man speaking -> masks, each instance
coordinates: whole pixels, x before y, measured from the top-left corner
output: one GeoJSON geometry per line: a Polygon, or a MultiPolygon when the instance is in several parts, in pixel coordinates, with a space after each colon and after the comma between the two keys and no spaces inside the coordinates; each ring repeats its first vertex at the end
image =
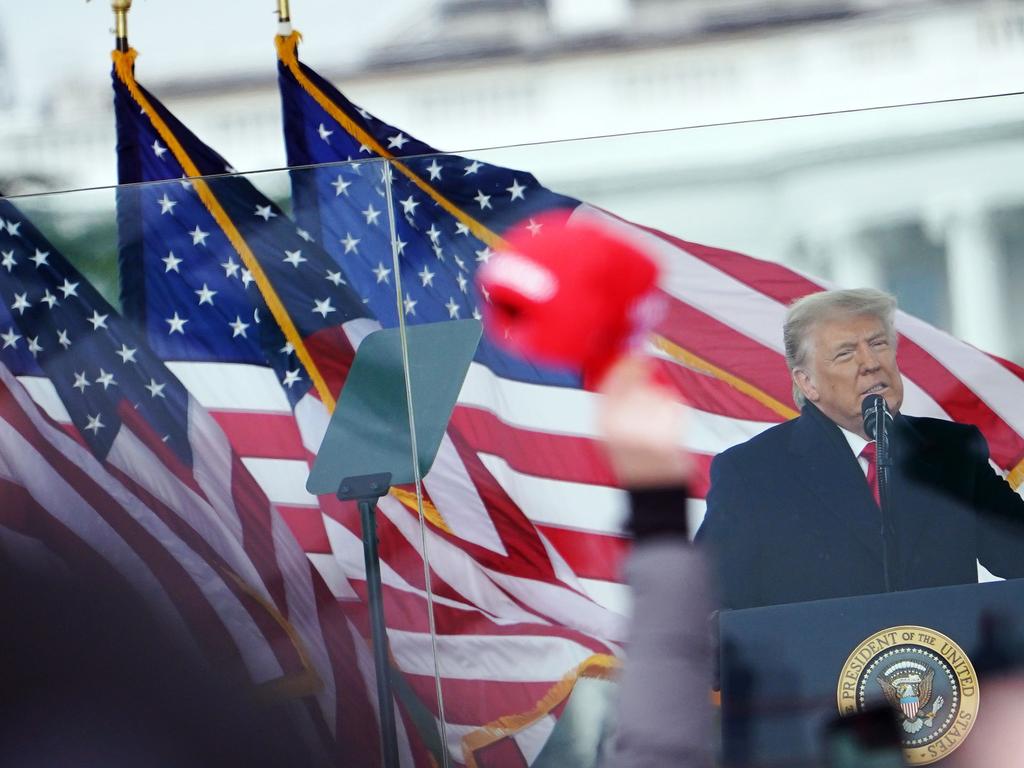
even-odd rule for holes
{"type": "Polygon", "coordinates": [[[904,387],[896,359],[895,299],[879,290],[861,289],[815,293],[792,304],[784,324],[785,354],[800,415],[718,455],[712,463],[706,517],[696,539],[709,548],[718,562],[722,608],[738,608],[975,582],[979,560],[992,573],[1007,578],[1024,576],[1024,501],[988,464],[988,445],[975,426],[900,414],[904,387]],[[883,475],[883,494],[879,498],[877,476],[883,475]]]}

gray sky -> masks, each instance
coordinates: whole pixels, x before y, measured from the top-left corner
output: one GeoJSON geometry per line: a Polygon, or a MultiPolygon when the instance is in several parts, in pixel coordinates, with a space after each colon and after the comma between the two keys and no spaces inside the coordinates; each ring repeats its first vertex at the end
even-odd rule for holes
{"type": "MultiPolygon", "coordinates": [[[[275,56],[272,39],[276,31],[276,0],[135,0],[129,16],[129,42],[140,51],[138,66],[150,83],[179,75],[192,76],[211,71],[273,71],[275,56]]],[[[54,82],[76,83],[87,89],[108,87],[113,19],[108,0],[4,0],[0,20],[0,30],[19,108],[33,107],[54,82]]],[[[318,67],[357,59],[370,43],[407,23],[413,11],[429,5],[431,0],[375,0],[369,3],[352,0],[290,0],[294,28],[304,32],[303,59],[318,67]]]]}

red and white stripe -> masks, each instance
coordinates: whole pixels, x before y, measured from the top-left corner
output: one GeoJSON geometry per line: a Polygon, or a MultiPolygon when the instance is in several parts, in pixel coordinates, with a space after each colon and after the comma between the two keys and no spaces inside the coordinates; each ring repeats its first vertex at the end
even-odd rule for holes
{"type": "MultiPolygon", "coordinates": [[[[625,503],[601,451],[594,422],[595,395],[585,391],[513,382],[473,363],[436,465],[423,484],[451,533],[428,526],[426,539],[439,637],[440,668],[450,734],[466,734],[496,718],[526,710],[587,653],[617,651],[625,600],[617,569],[626,546],[621,529],[625,503]]],[[[631,231],[661,255],[668,312],[657,332],[667,340],[749,385],[763,396],[752,397],[719,378],[658,352],[667,373],[695,407],[688,443],[699,464],[693,513],[698,521],[711,457],[784,419],[792,397],[782,350],[781,325],[789,302],[826,286],[784,267],[633,227],[631,231]]],[[[293,413],[271,369],[230,364],[174,362],[168,364],[221,426],[246,467],[279,510],[314,565],[365,634],[365,618],[358,619],[365,590],[357,515],[334,499],[318,499],[304,491],[309,462],[327,425],[327,413],[321,402],[307,395],[293,413]]],[[[1021,370],[900,312],[900,364],[907,382],[905,412],[976,423],[988,438],[996,465],[1008,472],[1024,457],[1024,417],[1015,405],[1024,393],[1021,370]]],[[[395,658],[425,703],[434,708],[433,661],[428,630],[421,533],[414,513],[392,498],[381,501],[381,536],[387,618],[395,658]]],[[[352,349],[376,324],[362,319],[344,326],[352,349]]],[[[233,531],[238,523],[229,516],[220,524],[233,531]]]]}
{"type": "MultiPolygon", "coordinates": [[[[354,644],[335,599],[319,581],[287,525],[233,451],[225,433],[194,399],[190,400],[189,435],[194,467],[186,468],[129,408],[123,409],[124,425],[115,438],[101,473],[118,481],[136,500],[140,523],[167,549],[186,574],[196,574],[197,586],[214,611],[213,617],[243,656],[250,677],[256,682],[266,682],[309,672],[318,682],[314,707],[303,720],[310,737],[326,744],[344,740],[347,747],[373,754],[377,748],[361,724],[373,716],[363,677],[354,666],[354,644]],[[299,639],[297,647],[280,624],[283,620],[299,639]]],[[[51,427],[67,445],[96,462],[74,433],[70,419],[50,381],[36,377],[21,377],[33,397],[63,429],[51,427]]],[[[160,553],[137,542],[135,546],[149,562],[160,553]]],[[[211,622],[208,616],[199,634],[208,633],[211,622]]],[[[220,654],[231,655],[227,647],[220,654]]]]}

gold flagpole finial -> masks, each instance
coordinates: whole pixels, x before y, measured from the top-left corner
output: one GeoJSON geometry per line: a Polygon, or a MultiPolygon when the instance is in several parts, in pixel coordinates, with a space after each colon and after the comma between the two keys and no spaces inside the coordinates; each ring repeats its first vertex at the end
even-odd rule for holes
{"type": "Polygon", "coordinates": [[[111,0],[111,7],[115,15],[115,26],[116,46],[118,51],[126,52],[128,50],[127,31],[127,15],[133,0],[111,0]]]}

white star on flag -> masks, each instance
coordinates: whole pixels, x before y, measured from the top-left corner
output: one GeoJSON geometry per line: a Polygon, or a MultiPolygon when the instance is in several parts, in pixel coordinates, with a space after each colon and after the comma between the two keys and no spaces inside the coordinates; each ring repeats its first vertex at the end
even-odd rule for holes
{"type": "Polygon", "coordinates": [[[205,303],[214,306],[213,297],[219,292],[209,289],[207,283],[204,283],[201,289],[193,292],[199,297],[198,304],[201,305],[205,303]]]}
{"type": "Polygon", "coordinates": [[[173,252],[169,252],[168,255],[161,260],[165,265],[165,273],[172,271],[180,273],[178,266],[183,260],[174,255],[173,252]]]}
{"type": "Polygon", "coordinates": [[[228,261],[221,263],[220,265],[225,271],[225,277],[229,278],[235,276],[238,272],[240,265],[234,261],[233,257],[229,257],[228,261]]]}
{"type": "Polygon", "coordinates": [[[193,245],[206,245],[205,240],[209,236],[209,232],[202,231],[199,225],[197,224],[194,230],[189,232],[193,239],[193,245]]]}
{"type": "Polygon", "coordinates": [[[24,310],[31,307],[31,303],[27,299],[27,292],[14,295],[14,301],[11,307],[11,311],[18,311],[19,315],[23,314],[24,310]]]}
{"type": "Polygon", "coordinates": [[[411,195],[407,198],[400,201],[400,203],[406,216],[410,216],[414,215],[416,207],[420,204],[411,195]]]}
{"type": "Polygon", "coordinates": [[[366,210],[361,212],[366,219],[367,226],[368,225],[376,224],[381,212],[376,210],[371,203],[366,210]]]}
{"type": "Polygon", "coordinates": [[[181,318],[176,311],[173,316],[174,317],[164,319],[169,325],[168,336],[176,332],[180,334],[184,335],[184,326],[189,320],[185,318],[181,318]]]}
{"type": "Polygon", "coordinates": [[[243,337],[247,337],[246,330],[251,325],[246,323],[241,320],[240,316],[236,316],[235,321],[230,323],[229,324],[233,331],[232,337],[242,336],[243,337]]]}
{"type": "Polygon", "coordinates": [[[170,199],[166,192],[165,192],[162,198],[156,202],[160,203],[161,211],[161,215],[169,213],[173,215],[173,209],[178,203],[175,201],[170,199]]]}
{"type": "Polygon", "coordinates": [[[335,187],[335,195],[339,196],[343,194],[347,195],[347,189],[353,183],[345,180],[340,173],[334,181],[330,183],[335,187]]]}
{"type": "Polygon", "coordinates": [[[22,337],[15,332],[13,328],[9,328],[7,332],[3,334],[0,334],[0,337],[3,341],[3,348],[9,348],[15,346],[17,341],[22,337]]]}
{"type": "Polygon", "coordinates": [[[340,241],[345,247],[344,253],[347,254],[354,251],[358,254],[357,246],[360,241],[360,239],[353,237],[351,233],[346,233],[346,237],[340,241]]]}
{"type": "Polygon", "coordinates": [[[271,205],[260,206],[262,205],[256,205],[254,215],[262,218],[266,221],[273,217],[277,217],[277,214],[273,212],[271,205]]]}
{"type": "Polygon", "coordinates": [[[506,191],[510,192],[511,196],[511,201],[514,201],[518,199],[525,199],[524,191],[528,188],[519,184],[517,179],[513,179],[513,183],[512,186],[506,188],[506,191]]]}
{"type": "Polygon", "coordinates": [[[130,362],[136,362],[135,357],[135,353],[137,352],[137,348],[129,348],[126,344],[122,344],[121,349],[114,353],[121,357],[123,363],[126,364],[130,362]]]}
{"type": "Polygon", "coordinates": [[[312,311],[320,314],[325,318],[330,313],[336,311],[331,305],[331,299],[329,297],[323,300],[314,300],[314,307],[312,311]]]}
{"type": "Polygon", "coordinates": [[[88,320],[92,325],[94,330],[99,330],[100,328],[107,329],[106,320],[110,315],[102,315],[96,310],[94,310],[93,315],[88,320]]]}

